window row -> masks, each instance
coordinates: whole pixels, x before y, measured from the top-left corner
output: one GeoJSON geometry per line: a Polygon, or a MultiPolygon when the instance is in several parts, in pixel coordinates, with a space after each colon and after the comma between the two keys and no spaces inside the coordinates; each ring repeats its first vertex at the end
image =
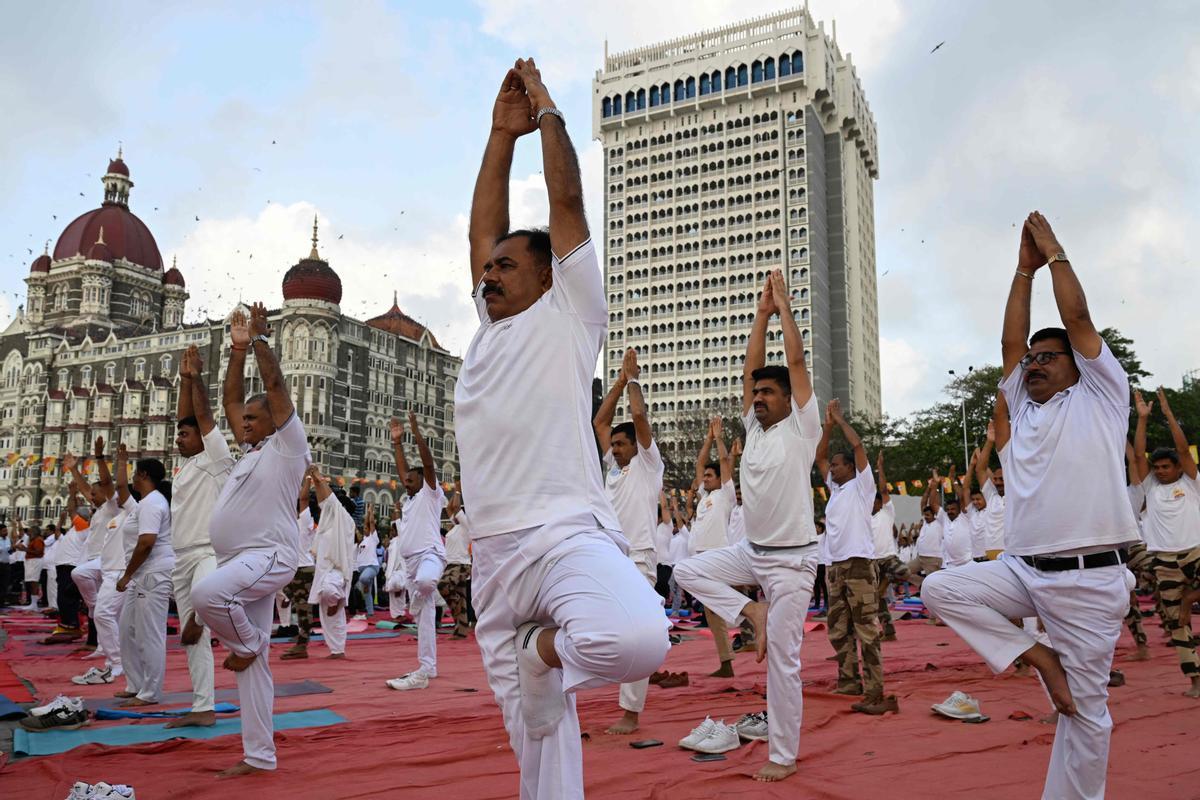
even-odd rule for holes
{"type": "Polygon", "coordinates": [[[802,51],[782,54],[777,61],[772,57],[755,61],[750,65],[742,64],[735,67],[703,73],[698,78],[694,76],[678,79],[672,84],[668,83],[657,84],[646,89],[641,88],[602,99],[602,116],[606,118],[693,99],[697,97],[737,89],[757,83],[804,73],[802,51]]]}

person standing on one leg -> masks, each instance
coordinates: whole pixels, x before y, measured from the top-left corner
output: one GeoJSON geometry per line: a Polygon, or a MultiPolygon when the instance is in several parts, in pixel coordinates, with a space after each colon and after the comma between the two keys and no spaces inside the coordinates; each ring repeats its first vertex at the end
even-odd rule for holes
{"type": "Polygon", "coordinates": [[[209,631],[195,618],[192,588],[217,569],[217,563],[209,532],[211,512],[235,464],[224,435],[214,422],[200,353],[193,344],[181,358],[179,396],[177,406],[177,450],[184,459],[172,485],[172,538],[176,560],[172,581],[181,627],[181,642],[185,648],[193,694],[192,708],[189,713],[166,723],[167,728],[195,726],[208,727],[215,724],[214,662],[209,631]]]}
{"type": "Polygon", "coordinates": [[[403,448],[404,427],[398,419],[392,419],[390,426],[391,441],[396,465],[407,494],[400,519],[396,526],[396,535],[400,542],[399,550],[408,568],[407,577],[411,611],[417,620],[418,655],[419,665],[417,670],[386,682],[389,687],[401,691],[426,688],[430,679],[436,678],[437,586],[446,564],[446,551],[440,532],[440,520],[445,497],[436,475],[436,468],[431,451],[419,428],[415,413],[409,412],[410,431],[419,453],[422,467],[410,469],[403,448]]]}
{"type": "Polygon", "coordinates": [[[897,539],[895,533],[895,505],[891,502],[884,470],[884,455],[882,449],[877,457],[878,486],[874,501],[871,519],[871,526],[874,550],[874,558],[878,579],[877,589],[878,601],[877,615],[883,633],[882,641],[896,641],[895,628],[887,600],[887,588],[892,585],[898,587],[905,586],[911,581],[907,566],[898,556],[897,539]]]}
{"type": "Polygon", "coordinates": [[[315,536],[314,576],[309,596],[304,599],[305,603],[317,605],[324,641],[330,652],[329,659],[345,659],[347,625],[346,606],[353,570],[355,547],[354,539],[356,506],[353,499],[344,494],[334,493],[315,465],[309,465],[305,484],[312,486],[319,506],[315,536]]]}
{"type": "Polygon", "coordinates": [[[447,507],[447,514],[453,525],[445,537],[446,567],[438,584],[438,592],[444,599],[455,622],[455,627],[452,636],[456,638],[467,638],[471,627],[468,610],[468,603],[471,566],[469,520],[462,506],[460,489],[456,484],[456,490],[447,507]]]}
{"type": "MultiPolygon", "coordinates": [[[[1164,391],[1160,388],[1158,392],[1159,404],[1171,432],[1174,446],[1158,448],[1146,459],[1136,459],[1141,485],[1145,493],[1146,515],[1144,523],[1144,535],[1161,596],[1165,618],[1184,676],[1191,682],[1186,697],[1200,698],[1200,661],[1190,623],[1190,591],[1200,588],[1200,483],[1195,460],[1191,456],[1189,444],[1171,409],[1164,391]]],[[[1135,453],[1146,453],[1146,421],[1153,407],[1137,393],[1135,397],[1138,415],[1133,446],[1135,453]]]]}
{"type": "MultiPolygon", "coordinates": [[[[71,575],[87,608],[90,622],[96,629],[98,650],[106,659],[103,667],[91,667],[84,674],[71,678],[78,685],[109,683],[123,674],[119,641],[119,617],[124,604],[124,593],[116,592],[116,584],[124,565],[124,551],[119,539],[119,523],[115,522],[121,511],[104,451],[105,440],[98,436],[94,443],[94,457],[98,466],[99,480],[88,487],[92,508],[85,561],[74,569],[71,575]]],[[[87,486],[86,481],[79,469],[77,457],[69,453],[64,458],[64,466],[73,474],[76,485],[87,486]]]]}
{"type": "MultiPolygon", "coordinates": [[[[728,546],[728,525],[736,500],[736,492],[733,480],[732,458],[725,446],[720,417],[714,417],[711,421],[696,464],[696,492],[695,511],[691,527],[690,556],[728,546]],[[709,462],[709,456],[715,442],[719,458],[718,462],[709,462]]],[[[725,621],[717,614],[710,614],[705,610],[705,618],[715,643],[720,666],[709,677],[733,677],[733,651],[725,621]]]]}
{"type": "Polygon", "coordinates": [[[125,515],[120,531],[127,564],[116,585],[117,591],[127,593],[126,604],[120,620],[121,651],[130,691],[137,693],[120,705],[128,707],[157,704],[161,700],[166,668],[166,629],[175,559],[172,547],[171,484],[166,479],[166,467],[158,459],[141,459],[136,462],[132,483],[128,479],[127,451],[123,443],[118,446],[117,496],[125,515]],[[141,499],[134,499],[131,488],[141,499]]]}
{"type": "Polygon", "coordinates": [[[297,492],[311,457],[304,429],[268,337],[270,330],[265,307],[255,302],[249,321],[239,308],[230,317],[231,349],[222,398],[226,416],[243,450],[212,509],[208,532],[219,564],[216,570],[191,588],[195,616],[211,630],[230,651],[223,666],[236,673],[241,714],[244,760],[218,775],[225,778],[276,768],[273,721],[274,684],[268,660],[275,594],[292,580],[299,561],[296,504],[297,492]],[[266,393],[245,399],[243,383],[246,353],[252,348],[266,393]]]}
{"type": "MultiPolygon", "coordinates": [[[[299,541],[299,556],[298,567],[292,581],[283,589],[288,601],[289,613],[294,611],[297,623],[296,643],[280,656],[281,660],[307,659],[312,627],[312,606],[309,599],[313,592],[315,576],[315,555],[313,551],[316,531],[320,516],[320,508],[312,494],[311,478],[307,475],[302,482],[297,500],[297,525],[299,541]]],[[[352,504],[353,499],[347,498],[352,504]]],[[[351,536],[353,544],[353,530],[351,536]]]]}
{"type": "Polygon", "coordinates": [[[828,619],[830,638],[838,657],[839,669],[838,685],[835,694],[864,695],[863,701],[852,704],[852,710],[872,715],[900,711],[894,695],[884,695],[882,656],[876,622],[879,605],[876,595],[879,581],[874,559],[875,546],[871,522],[871,511],[876,495],[876,485],[865,449],[858,434],[842,414],[839,400],[833,399],[828,403],[822,435],[814,456],[819,469],[831,494],[825,510],[826,533],[831,563],[828,569],[830,600],[828,619]],[[851,451],[828,455],[832,430],[838,427],[851,451]]]}
{"type": "Polygon", "coordinates": [[[1060,714],[1043,794],[1047,800],[1099,799],[1104,796],[1112,721],[1107,708],[1109,669],[1134,580],[1124,565],[1126,543],[1137,540],[1136,523],[1124,493],[1125,477],[1121,462],[1128,432],[1130,391],[1126,373],[1093,324],[1081,284],[1044,216],[1034,211],[1023,225],[1019,257],[1005,312],[1002,345],[1004,377],[995,416],[995,438],[1006,482],[1006,551],[1001,559],[940,572],[925,579],[922,599],[998,673],[1019,657],[1039,671],[1060,714]],[[1063,328],[1046,328],[1029,336],[1032,287],[1039,270],[1047,264],[1063,328]],[[1009,620],[1038,616],[1055,649],[1051,649],[1009,620]],[[1086,491],[1086,503],[1068,502],[1086,491]]]}
{"type": "Polygon", "coordinates": [[[820,416],[804,356],[804,348],[781,271],[773,270],[762,291],[748,343],[743,376],[743,419],[746,435],[741,471],[747,538],[736,545],[701,553],[675,566],[677,582],[732,625],[748,617],[754,626],[758,662],[767,658],[768,762],[754,777],[761,781],[779,781],[796,772],[802,712],[802,684],[800,676],[800,647],[818,561],[810,476],[821,434],[820,416]],[[766,366],[766,335],[770,318],[777,313],[780,318],[787,366],[766,366]],[[762,590],[767,602],[750,602],[732,587],[757,584],[762,590]]]}
{"type": "Polygon", "coordinates": [[[520,768],[520,797],[571,800],[583,798],[582,749],[573,693],[584,688],[639,681],[657,670],[668,649],[667,623],[656,594],[625,554],[628,546],[604,489],[590,426],[592,377],[607,334],[608,314],[600,264],[587,227],[579,165],[565,126],[532,60],[519,60],[505,77],[494,107],[492,127],[473,197],[470,228],[470,263],[480,326],[467,351],[455,389],[455,419],[464,497],[474,538],[472,596],[477,614],[476,638],[520,768]],[[549,230],[509,230],[508,190],[516,139],[536,131],[540,136],[549,204],[549,230]]]}
{"type": "MultiPolygon", "coordinates": [[[[630,347],[625,353],[618,377],[598,409],[593,425],[603,456],[606,490],[629,545],[629,558],[652,587],[657,579],[656,515],[657,500],[661,492],[665,466],[653,435],[639,379],[640,373],[636,351],[630,347]],[[631,421],[612,426],[618,401],[627,389],[628,393],[628,410],[631,421]]],[[[637,730],[640,714],[644,708],[649,682],[648,678],[632,683],[621,683],[619,704],[624,713],[621,719],[606,729],[606,734],[627,735],[637,730]]]]}

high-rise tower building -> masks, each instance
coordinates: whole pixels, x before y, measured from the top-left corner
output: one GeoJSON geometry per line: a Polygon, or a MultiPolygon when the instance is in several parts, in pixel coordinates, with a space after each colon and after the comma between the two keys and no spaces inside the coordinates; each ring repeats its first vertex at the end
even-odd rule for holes
{"type": "MultiPolygon", "coordinates": [[[[605,280],[610,308],[610,333],[605,355],[605,381],[615,378],[625,347],[636,347],[644,366],[642,380],[660,436],[670,439],[680,417],[740,400],[744,355],[760,289],[769,270],[783,268],[819,401],[837,397],[851,410],[876,416],[881,412],[873,183],[879,174],[875,124],[853,64],[805,9],[796,9],[610,56],[595,77],[593,131],[605,148],[605,280]]],[[[776,326],[768,336],[768,364],[785,362],[776,326]]]]}

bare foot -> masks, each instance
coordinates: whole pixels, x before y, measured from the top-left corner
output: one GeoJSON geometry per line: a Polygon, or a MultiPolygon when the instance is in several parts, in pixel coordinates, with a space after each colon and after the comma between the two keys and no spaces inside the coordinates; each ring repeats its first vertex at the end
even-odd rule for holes
{"type": "Polygon", "coordinates": [[[136,696],[136,693],[128,691],[123,691],[114,692],[113,696],[116,698],[132,698],[136,696]]]}
{"type": "Polygon", "coordinates": [[[765,659],[767,651],[767,622],[768,604],[761,602],[750,602],[742,609],[742,613],[754,629],[756,662],[760,663],[765,659]]]}
{"type": "Polygon", "coordinates": [[[1028,664],[1023,662],[1015,669],[1014,676],[1019,677],[1031,677],[1032,672],[1028,664]]]}
{"type": "Polygon", "coordinates": [[[639,716],[638,712],[625,711],[621,719],[605,730],[605,733],[611,735],[628,735],[638,730],[639,716]]]}
{"type": "Polygon", "coordinates": [[[182,629],[180,637],[181,644],[185,646],[191,646],[198,643],[204,631],[204,626],[197,621],[194,612],[188,615],[189,617],[182,629]]]}
{"type": "Polygon", "coordinates": [[[783,780],[796,772],[797,770],[795,763],[787,765],[781,765],[769,761],[754,777],[755,780],[762,782],[775,782],[783,780]]]}
{"type": "Polygon", "coordinates": [[[197,727],[210,727],[215,725],[216,721],[216,716],[214,711],[206,711],[202,712],[190,712],[181,717],[169,721],[165,724],[164,728],[197,727]]]}
{"type": "MultiPolygon", "coordinates": [[[[224,668],[236,672],[243,671],[251,665],[257,657],[257,654],[251,654],[246,656],[242,656],[231,652],[226,658],[223,663],[224,668]]],[[[245,764],[248,769],[257,769],[245,764]]]]}
{"type": "Polygon", "coordinates": [[[157,703],[143,700],[135,696],[134,696],[117,705],[119,706],[117,707],[128,708],[153,705],[157,705],[157,703]]]}
{"type": "Polygon", "coordinates": [[[329,659],[345,659],[346,657],[344,653],[332,653],[325,658],[329,659]]]}
{"type": "Polygon", "coordinates": [[[338,604],[327,608],[327,615],[331,617],[335,615],[340,607],[340,603],[338,604]]]}
{"type": "Polygon", "coordinates": [[[1146,645],[1139,645],[1136,650],[1135,653],[1128,657],[1128,661],[1146,661],[1151,660],[1152,656],[1149,647],[1146,645]]]}
{"type": "Polygon", "coordinates": [[[1193,678],[1191,687],[1188,691],[1184,692],[1184,696],[1192,698],[1200,698],[1200,678],[1193,678]]]}
{"type": "Polygon", "coordinates": [[[1055,651],[1040,643],[1036,643],[1022,655],[1023,660],[1038,670],[1055,707],[1059,712],[1072,716],[1077,712],[1069,687],[1066,674],[1059,657],[1055,651]]]}
{"type": "Polygon", "coordinates": [[[223,779],[255,774],[268,771],[250,765],[243,761],[233,767],[220,772],[215,775],[219,779],[223,779]]]}
{"type": "Polygon", "coordinates": [[[1057,725],[1059,717],[1059,711],[1055,711],[1045,716],[1041,717],[1038,721],[1043,724],[1050,725],[1057,725]]]}
{"type": "Polygon", "coordinates": [[[710,673],[709,677],[724,678],[734,677],[735,674],[732,665],[732,661],[722,661],[720,667],[717,671],[710,673]]]}

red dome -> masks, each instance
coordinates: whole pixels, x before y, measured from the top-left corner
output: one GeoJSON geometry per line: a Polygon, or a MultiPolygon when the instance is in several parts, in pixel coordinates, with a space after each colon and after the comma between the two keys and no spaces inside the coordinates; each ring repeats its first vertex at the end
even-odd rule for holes
{"type": "Polygon", "coordinates": [[[339,304],[342,297],[342,286],[339,276],[329,267],[328,263],[319,259],[307,258],[300,261],[285,274],[282,286],[284,300],[310,299],[339,304]]]}
{"type": "Polygon", "coordinates": [[[106,243],[102,241],[98,241],[89,248],[86,257],[90,260],[101,261],[111,263],[115,260],[113,253],[106,243]]]}
{"type": "Polygon", "coordinates": [[[51,260],[48,254],[44,253],[36,258],[32,263],[30,273],[49,273],[51,266],[51,260]]]}
{"type": "Polygon", "coordinates": [[[118,158],[111,160],[108,166],[107,173],[119,174],[129,178],[129,171],[127,166],[119,156],[118,158]]]}
{"type": "Polygon", "coordinates": [[[181,272],[174,266],[164,274],[163,283],[166,285],[173,285],[184,289],[185,285],[184,277],[181,272]]]}
{"type": "MultiPolygon", "coordinates": [[[[368,320],[366,324],[371,327],[405,337],[414,341],[419,341],[427,329],[402,311],[394,297],[393,305],[388,312],[368,320]]],[[[440,349],[440,345],[430,331],[430,338],[434,346],[440,349]]]]}
{"type": "Polygon", "coordinates": [[[135,264],[155,270],[162,270],[163,262],[155,240],[147,226],[126,207],[112,202],[82,215],[69,224],[58,239],[53,254],[54,261],[86,253],[100,239],[100,229],[104,228],[104,240],[111,254],[110,261],[114,258],[123,258],[135,264]]]}

